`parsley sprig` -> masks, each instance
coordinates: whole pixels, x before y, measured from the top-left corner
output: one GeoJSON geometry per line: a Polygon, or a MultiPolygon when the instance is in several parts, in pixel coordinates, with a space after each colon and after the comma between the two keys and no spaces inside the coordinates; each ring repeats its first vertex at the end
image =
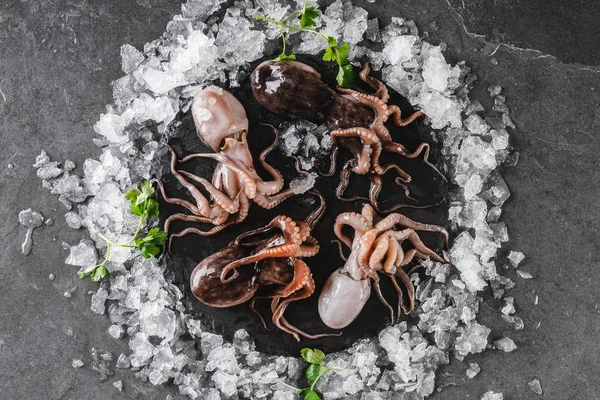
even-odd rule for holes
{"type": "Polygon", "coordinates": [[[145,259],[160,254],[160,246],[164,245],[168,234],[156,227],[149,230],[145,237],[139,239],[138,237],[145,222],[151,217],[158,217],[159,213],[158,201],[152,197],[155,191],[150,181],[144,180],[138,189],[131,189],[124,197],[131,202],[131,213],[139,217],[139,222],[136,230],[133,236],[125,242],[117,243],[109,239],[101,233],[98,234],[106,243],[107,248],[105,257],[103,261],[80,272],[80,279],[89,275],[92,281],[97,282],[109,276],[110,272],[106,267],[110,257],[112,246],[131,248],[138,248],[145,259]]]}
{"type": "Polygon", "coordinates": [[[317,35],[326,41],[328,46],[323,56],[323,61],[337,62],[338,66],[338,72],[336,79],[339,86],[346,87],[350,87],[355,78],[355,73],[349,61],[350,44],[346,43],[340,45],[334,37],[326,36],[312,28],[317,26],[315,19],[319,17],[320,13],[314,6],[307,7],[305,3],[302,9],[293,12],[280,21],[275,20],[259,14],[254,17],[276,25],[280,31],[282,38],[283,47],[282,52],[274,61],[296,60],[296,54],[287,54],[286,49],[286,34],[284,29],[289,29],[295,31],[300,31],[309,32],[317,35]],[[293,25],[289,23],[292,18],[298,19],[298,25],[293,25]]]}
{"type": "Polygon", "coordinates": [[[314,388],[319,379],[326,373],[331,370],[343,370],[346,368],[328,366],[330,367],[326,367],[322,364],[325,358],[325,354],[321,350],[317,349],[303,348],[301,351],[302,358],[309,363],[305,373],[307,380],[311,383],[311,387],[304,388],[299,390],[300,395],[304,396],[304,400],[322,400],[314,388]]]}

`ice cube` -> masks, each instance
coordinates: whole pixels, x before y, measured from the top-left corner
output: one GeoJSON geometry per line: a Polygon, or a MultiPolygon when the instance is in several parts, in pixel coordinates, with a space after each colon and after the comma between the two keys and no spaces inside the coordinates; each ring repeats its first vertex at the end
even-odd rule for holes
{"type": "Polygon", "coordinates": [[[313,188],[316,181],[317,174],[313,172],[294,179],[290,183],[290,188],[294,193],[298,194],[302,194],[313,188]]]}
{"type": "Polygon", "coordinates": [[[489,391],[485,393],[484,394],[481,398],[481,400],[502,400],[504,399],[502,394],[500,393],[496,393],[492,391],[489,391]]]}
{"type": "Polygon", "coordinates": [[[58,167],[58,162],[48,162],[39,168],[36,173],[40,179],[46,179],[46,180],[55,178],[59,176],[63,173],[62,169],[58,167]]]}
{"type": "Polygon", "coordinates": [[[543,395],[543,391],[539,379],[536,378],[528,382],[528,386],[531,391],[540,396],[543,395]]]}
{"type": "Polygon", "coordinates": [[[127,74],[136,69],[141,62],[144,61],[144,55],[138,50],[135,47],[128,44],[124,44],[121,48],[120,52],[121,58],[122,67],[122,71],[127,74]]]}
{"type": "Polygon", "coordinates": [[[113,384],[112,385],[120,392],[124,391],[123,390],[123,382],[120,380],[113,382],[113,384]]]}
{"type": "Polygon", "coordinates": [[[92,296],[91,303],[91,308],[92,312],[103,315],[105,312],[105,303],[108,297],[108,291],[101,286],[96,293],[92,296]]]}
{"type": "Polygon", "coordinates": [[[80,267],[85,268],[93,266],[97,263],[97,256],[96,249],[93,245],[90,240],[82,239],[79,244],[70,248],[70,253],[68,257],[65,261],[65,263],[71,265],[80,267]]]}
{"type": "Polygon", "coordinates": [[[84,362],[82,360],[78,359],[72,359],[72,367],[75,368],[80,368],[84,366],[84,362]]]}
{"type": "Polygon", "coordinates": [[[514,268],[517,268],[522,261],[525,257],[525,256],[522,252],[516,251],[510,251],[509,255],[507,257],[511,264],[514,268]]]}
{"type": "Polygon", "coordinates": [[[502,90],[501,86],[493,85],[487,88],[490,97],[494,97],[500,94],[502,90]]]}
{"type": "Polygon", "coordinates": [[[39,168],[45,165],[50,162],[50,159],[45,150],[42,150],[40,154],[41,155],[36,156],[36,159],[34,164],[33,165],[34,168],[39,168]]]}
{"type": "Polygon", "coordinates": [[[479,365],[479,364],[472,362],[474,363],[469,363],[469,367],[466,371],[466,374],[469,379],[472,379],[480,373],[481,369],[481,368],[479,365]]]}
{"type": "Polygon", "coordinates": [[[385,58],[389,64],[394,65],[410,60],[413,56],[413,51],[416,52],[416,48],[413,47],[418,39],[413,36],[398,36],[387,42],[383,50],[385,58]]]}
{"type": "Polygon", "coordinates": [[[130,361],[128,356],[124,354],[120,354],[117,360],[116,364],[116,368],[123,369],[127,369],[131,367],[130,361]]]}
{"type": "Polygon", "coordinates": [[[82,224],[82,220],[78,213],[73,212],[69,212],[65,214],[65,218],[68,226],[72,228],[73,229],[80,229],[82,224]]]}
{"type": "Polygon", "coordinates": [[[432,46],[424,42],[422,46],[422,53],[425,58],[423,65],[422,75],[426,84],[431,88],[440,92],[443,92],[448,87],[448,79],[450,75],[450,67],[446,62],[439,46],[432,46]]]}
{"type": "Polygon", "coordinates": [[[113,338],[118,339],[122,337],[124,332],[122,326],[120,325],[112,325],[108,328],[108,332],[113,338]]]}
{"type": "Polygon", "coordinates": [[[516,271],[519,276],[524,279],[531,279],[534,277],[528,272],[520,270],[518,270],[516,271]]]}
{"type": "Polygon", "coordinates": [[[221,393],[227,397],[232,396],[237,392],[237,378],[234,374],[229,374],[220,370],[218,370],[213,374],[211,378],[216,387],[221,393]]]}
{"type": "Polygon", "coordinates": [[[510,352],[514,351],[517,347],[516,345],[512,339],[508,337],[504,337],[493,342],[494,346],[499,350],[501,350],[505,352],[510,352]]]}

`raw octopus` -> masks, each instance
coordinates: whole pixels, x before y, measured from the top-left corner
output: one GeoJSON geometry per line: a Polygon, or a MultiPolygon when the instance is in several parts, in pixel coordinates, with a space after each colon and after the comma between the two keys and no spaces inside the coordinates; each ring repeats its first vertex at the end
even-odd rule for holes
{"type": "MultiPolygon", "coordinates": [[[[399,126],[406,126],[422,115],[420,110],[403,119],[399,106],[387,104],[389,97],[388,90],[382,82],[370,76],[370,66],[366,62],[359,76],[362,80],[376,91],[373,95],[340,87],[335,91],[321,81],[321,75],[313,68],[297,61],[267,61],[260,64],[252,73],[251,82],[253,92],[258,102],[272,112],[290,118],[301,118],[316,122],[326,121],[334,141],[347,148],[354,158],[345,164],[341,173],[341,180],[337,190],[337,196],[342,200],[353,200],[357,198],[346,199],[342,195],[349,183],[350,172],[365,176],[371,181],[370,202],[379,211],[377,198],[382,186],[382,175],[391,169],[397,173],[396,183],[403,188],[410,199],[409,191],[406,184],[412,180],[411,176],[395,164],[380,165],[379,158],[383,150],[396,153],[407,158],[415,158],[423,154],[424,162],[439,173],[436,167],[428,160],[430,149],[429,143],[421,143],[414,152],[410,152],[401,144],[393,141],[389,131],[384,124],[391,115],[395,124],[399,126]]],[[[336,159],[339,147],[337,145],[332,152],[332,163],[329,175],[335,172],[336,159]]]]}
{"type": "Polygon", "coordinates": [[[346,258],[340,253],[346,260],[345,265],[332,273],[324,285],[319,298],[319,313],[324,323],[331,328],[338,329],[344,328],[356,319],[371,294],[371,282],[379,299],[389,310],[392,323],[394,319],[394,311],[382,294],[379,283],[379,273],[389,277],[398,294],[398,303],[397,312],[399,317],[403,311],[406,315],[414,309],[414,288],[407,272],[403,268],[415,258],[427,259],[431,258],[444,263],[444,259],[423,243],[416,231],[438,232],[444,236],[447,248],[448,234],[443,227],[416,222],[401,214],[393,213],[382,219],[377,215],[369,204],[365,204],[360,214],[352,212],[342,213],[337,217],[334,227],[334,231],[339,240],[351,249],[350,255],[346,258]],[[343,234],[342,229],[346,224],[356,230],[353,239],[343,234]],[[408,294],[409,305],[405,306],[402,289],[395,278],[400,279],[408,294]],[[414,246],[406,251],[402,246],[405,241],[409,242],[414,246]],[[401,231],[395,229],[396,225],[404,227],[401,231]]]}
{"type": "Polygon", "coordinates": [[[225,248],[206,258],[196,266],[190,277],[191,292],[199,301],[210,306],[221,308],[232,307],[250,301],[250,308],[259,315],[263,325],[267,328],[265,320],[255,307],[256,299],[271,299],[272,324],[290,334],[299,341],[301,336],[312,339],[332,335],[328,334],[311,335],[294,326],[285,319],[284,313],[289,304],[310,297],[315,292],[315,285],[310,268],[301,258],[315,256],[319,250],[319,243],[309,234],[324,213],[326,203],[320,193],[311,191],[321,199],[321,205],[304,221],[297,222],[283,215],[277,216],[266,226],[240,235],[225,248]]]}
{"type": "Polygon", "coordinates": [[[206,236],[213,235],[229,226],[243,221],[247,216],[251,200],[263,208],[270,209],[295,194],[291,189],[282,190],[284,183],[282,174],[265,161],[266,156],[278,145],[278,135],[275,130],[275,142],[260,153],[259,160],[264,169],[271,175],[272,180],[264,181],[256,172],[247,142],[248,128],[248,121],[243,105],[230,93],[212,85],[200,91],[194,98],[191,109],[197,133],[202,142],[212,149],[215,153],[189,155],[180,160],[181,163],[197,158],[209,158],[218,162],[211,181],[186,171],[177,169],[177,157],[173,149],[169,147],[171,154],[171,173],[189,191],[195,202],[168,196],[161,180],[154,180],[158,184],[165,201],[187,208],[193,214],[178,213],[171,215],[165,222],[164,231],[169,232],[170,223],[176,220],[205,223],[215,225],[212,229],[204,231],[194,227],[187,228],[180,232],[171,234],[171,238],[178,237],[191,233],[206,236]],[[200,184],[210,196],[210,201],[190,180],[200,184]]]}

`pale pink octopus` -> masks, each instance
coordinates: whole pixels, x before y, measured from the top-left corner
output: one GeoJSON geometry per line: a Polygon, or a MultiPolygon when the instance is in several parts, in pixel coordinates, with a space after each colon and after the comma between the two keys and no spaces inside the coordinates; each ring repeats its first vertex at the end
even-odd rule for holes
{"type": "Polygon", "coordinates": [[[352,250],[344,265],[332,273],[326,282],[320,294],[318,309],[323,322],[328,326],[335,329],[341,329],[353,322],[360,313],[371,294],[371,281],[378,297],[390,312],[392,323],[394,319],[394,311],[381,293],[378,274],[382,274],[390,278],[398,294],[398,318],[403,311],[407,314],[414,309],[414,287],[408,273],[403,269],[416,257],[422,259],[432,258],[441,263],[445,260],[422,242],[416,231],[438,232],[443,235],[447,246],[448,234],[444,227],[416,222],[401,214],[393,213],[381,220],[370,205],[365,204],[361,213],[349,212],[340,214],[337,218],[334,227],[334,231],[339,240],[352,250]],[[346,224],[355,230],[353,241],[343,233],[342,229],[346,224]],[[400,279],[408,294],[409,305],[405,306],[402,289],[395,278],[400,279]],[[414,246],[406,251],[402,247],[404,241],[410,242],[414,246]],[[395,226],[403,226],[403,230],[396,230],[395,226]]]}
{"type": "Polygon", "coordinates": [[[211,181],[186,171],[176,169],[177,156],[171,147],[171,171],[174,176],[189,192],[195,201],[193,202],[178,198],[172,198],[167,195],[163,183],[155,179],[166,202],[183,206],[193,214],[179,213],[171,215],[165,222],[164,230],[168,233],[171,222],[178,220],[211,224],[215,227],[205,231],[194,227],[189,227],[175,234],[171,234],[171,238],[178,237],[191,233],[209,237],[229,226],[243,221],[247,216],[251,200],[263,208],[270,209],[295,194],[291,189],[282,190],[284,181],[281,173],[265,161],[265,157],[279,144],[277,131],[274,143],[260,153],[259,160],[263,167],[271,176],[273,180],[265,181],[257,174],[253,164],[253,159],[247,144],[248,120],[242,104],[230,93],[216,86],[209,86],[198,93],[193,100],[191,109],[197,133],[202,142],[212,149],[215,153],[189,155],[178,161],[183,163],[196,158],[209,158],[218,162],[211,181]],[[209,195],[208,199],[190,180],[200,184],[209,195]]]}

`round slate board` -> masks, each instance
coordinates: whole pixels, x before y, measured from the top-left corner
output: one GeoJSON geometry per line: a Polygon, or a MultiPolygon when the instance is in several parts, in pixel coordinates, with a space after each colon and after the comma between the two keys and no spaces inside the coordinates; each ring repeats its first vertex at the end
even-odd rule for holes
{"type": "MultiPolygon", "coordinates": [[[[277,329],[266,331],[247,303],[226,309],[211,308],[197,301],[190,292],[189,277],[192,270],[202,259],[224,247],[242,232],[264,226],[276,215],[284,214],[296,220],[303,220],[317,206],[312,195],[306,194],[290,198],[271,210],[265,210],[253,203],[245,221],[211,237],[189,235],[173,240],[172,251],[166,258],[168,272],[184,294],[184,301],[190,314],[204,322],[206,328],[230,339],[235,331],[244,328],[254,338],[258,350],[270,354],[298,355],[301,348],[309,346],[332,352],[346,348],[358,339],[375,335],[381,328],[390,323],[388,311],[373,294],[356,320],[342,331],[342,336],[296,342],[292,336],[277,329]]],[[[343,265],[336,243],[332,245],[334,220],[339,213],[350,211],[360,212],[364,201],[344,202],[335,198],[335,189],[339,182],[339,174],[329,177],[318,177],[316,187],[326,198],[327,212],[313,231],[321,246],[318,256],[305,259],[313,274],[318,289],[310,298],[290,305],[285,315],[292,324],[309,333],[334,332],[321,322],[317,309],[319,290],[332,272],[343,265]]],[[[423,205],[436,205],[425,209],[404,208],[400,210],[404,215],[421,222],[442,225],[447,222],[447,184],[419,158],[414,160],[403,159],[400,155],[383,153],[382,163],[395,162],[412,176],[411,195],[423,205]]],[[[251,91],[249,79],[245,79],[240,87],[228,89],[241,101],[246,110],[250,124],[248,140],[253,157],[257,160],[259,152],[272,143],[274,135],[271,129],[260,124],[266,122],[277,126],[286,119],[271,114],[256,102],[251,91]]],[[[169,142],[180,158],[188,154],[198,152],[210,152],[197,137],[190,111],[178,115],[171,128],[174,137],[169,142]]],[[[388,126],[393,137],[409,149],[414,149],[423,141],[431,141],[430,131],[420,119],[407,127],[399,128],[389,122],[388,126]]],[[[384,186],[379,198],[385,201],[384,208],[400,202],[407,202],[403,190],[394,183],[394,172],[389,172],[384,178],[384,186]]],[[[173,197],[191,198],[169,172],[169,155],[165,154],[158,160],[168,194],[173,197]]],[[[268,157],[268,162],[283,172],[287,184],[295,176],[294,161],[276,149],[268,157]]],[[[337,67],[314,57],[299,57],[299,61],[307,63],[321,72],[326,83],[334,87],[337,67]]],[[[216,163],[209,160],[198,160],[177,166],[211,180],[216,163]]],[[[346,195],[368,196],[369,180],[353,174],[346,195]]],[[[413,111],[409,103],[397,93],[391,90],[389,104],[398,104],[406,117],[413,111]]],[[[161,223],[170,215],[177,212],[187,212],[183,208],[166,203],[160,197],[161,223]]],[[[423,232],[421,236],[425,243],[439,252],[442,246],[441,236],[423,232]]],[[[397,302],[396,292],[387,279],[382,279],[382,291],[392,306],[397,302]]],[[[342,149],[338,161],[338,170],[349,157],[348,152],[342,149]]],[[[269,302],[265,300],[258,307],[269,318],[269,302]]],[[[174,233],[191,224],[175,223],[170,227],[174,233]]],[[[257,161],[254,166],[266,180],[268,176],[257,161]]],[[[321,163],[321,170],[329,169],[329,159],[321,163]]],[[[439,158],[435,147],[430,159],[435,161],[439,158]]],[[[251,64],[250,72],[260,61],[251,64]]],[[[205,230],[211,227],[195,224],[205,230]]],[[[369,91],[365,86],[361,90],[369,91]]]]}

